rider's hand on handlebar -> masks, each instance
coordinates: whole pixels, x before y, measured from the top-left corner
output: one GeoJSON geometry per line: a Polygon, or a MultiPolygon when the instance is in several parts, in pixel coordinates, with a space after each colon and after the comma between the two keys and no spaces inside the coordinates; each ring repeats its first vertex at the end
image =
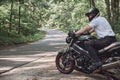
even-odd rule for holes
{"type": "Polygon", "coordinates": [[[71,32],[71,37],[74,38],[76,37],[76,35],[74,31],[72,34],[71,32]]]}
{"type": "Polygon", "coordinates": [[[86,32],[81,35],[88,35],[92,34],[88,31],[86,31],[86,32]]]}
{"type": "Polygon", "coordinates": [[[68,36],[73,37],[71,38],[75,37],[76,37],[76,36],[75,32],[71,31],[69,31],[68,36]]]}

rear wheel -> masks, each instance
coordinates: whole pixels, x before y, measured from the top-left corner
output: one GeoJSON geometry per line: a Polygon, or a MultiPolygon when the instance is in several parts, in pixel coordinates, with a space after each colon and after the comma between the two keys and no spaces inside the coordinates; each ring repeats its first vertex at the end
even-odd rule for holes
{"type": "Polygon", "coordinates": [[[56,60],[55,63],[56,61],[56,66],[58,70],[62,73],[67,74],[71,73],[74,69],[75,62],[66,55],[62,54],[64,53],[60,53],[56,56],[56,60]]]}

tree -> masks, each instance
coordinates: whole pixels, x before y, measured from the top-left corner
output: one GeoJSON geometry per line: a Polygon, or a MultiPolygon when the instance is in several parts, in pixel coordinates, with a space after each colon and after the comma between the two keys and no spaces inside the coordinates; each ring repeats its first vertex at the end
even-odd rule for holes
{"type": "Polygon", "coordinates": [[[21,0],[19,0],[19,14],[18,19],[19,17],[18,26],[18,34],[20,34],[21,30],[21,0]]]}
{"type": "Polygon", "coordinates": [[[12,25],[12,17],[13,5],[13,0],[11,0],[11,6],[10,15],[9,26],[9,30],[11,33],[12,25]]]}
{"type": "Polygon", "coordinates": [[[119,3],[120,1],[118,0],[105,0],[106,5],[107,15],[109,21],[113,27],[114,30],[118,32],[117,28],[118,30],[117,25],[119,25],[120,23],[119,22],[120,18],[119,20],[120,15],[119,8],[119,3]]]}
{"type": "Polygon", "coordinates": [[[95,3],[94,0],[89,0],[90,4],[90,7],[95,7],[95,3]]]}
{"type": "Polygon", "coordinates": [[[105,0],[106,5],[106,9],[109,22],[111,22],[111,14],[110,1],[109,0],[105,0]]]}

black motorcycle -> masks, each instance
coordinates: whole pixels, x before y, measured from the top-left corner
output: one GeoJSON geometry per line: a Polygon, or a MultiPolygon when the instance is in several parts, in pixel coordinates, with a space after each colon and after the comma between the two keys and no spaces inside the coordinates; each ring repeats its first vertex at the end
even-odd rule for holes
{"type": "Polygon", "coordinates": [[[62,73],[67,74],[71,73],[74,70],[81,71],[81,72],[89,74],[94,72],[98,70],[100,71],[101,70],[105,70],[113,68],[117,68],[120,72],[120,42],[115,42],[104,48],[100,50],[98,50],[98,53],[100,54],[97,54],[103,63],[103,65],[98,69],[94,71],[91,71],[89,68],[89,67],[93,62],[93,60],[90,55],[89,57],[89,52],[85,50],[84,46],[84,42],[88,40],[94,39],[97,37],[92,36],[88,33],[85,33],[77,37],[73,36],[74,32],[73,31],[69,31],[68,36],[66,38],[66,42],[68,45],[66,49],[63,49],[59,51],[56,57],[56,61],[55,59],[57,69],[62,73]]]}

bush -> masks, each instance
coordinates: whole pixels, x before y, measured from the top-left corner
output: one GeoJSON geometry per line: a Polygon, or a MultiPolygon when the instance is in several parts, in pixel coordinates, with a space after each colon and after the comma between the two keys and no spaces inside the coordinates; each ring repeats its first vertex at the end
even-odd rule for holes
{"type": "Polygon", "coordinates": [[[23,34],[17,34],[19,35],[14,34],[10,34],[8,37],[0,35],[0,43],[1,47],[3,45],[13,45],[18,44],[31,42],[41,39],[45,36],[45,32],[43,31],[39,31],[39,32],[33,35],[24,36],[23,34]]]}

